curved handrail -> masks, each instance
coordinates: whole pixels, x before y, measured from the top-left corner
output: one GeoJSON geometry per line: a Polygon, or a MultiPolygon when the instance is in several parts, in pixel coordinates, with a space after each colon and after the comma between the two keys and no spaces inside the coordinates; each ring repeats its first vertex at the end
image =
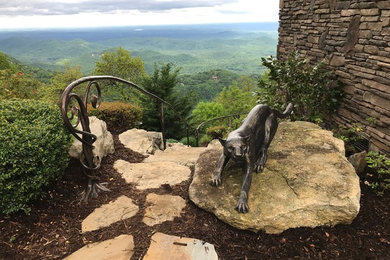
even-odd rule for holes
{"type": "MultiPolygon", "coordinates": [[[[66,101],[70,99],[66,98],[70,95],[73,88],[83,83],[90,82],[87,88],[86,92],[84,96],[83,102],[86,107],[88,101],[87,99],[90,89],[90,85],[95,85],[99,93],[99,96],[96,97],[98,103],[100,101],[100,88],[96,80],[113,80],[122,83],[126,84],[147,95],[155,99],[161,103],[167,105],[177,114],[181,121],[185,122],[187,129],[191,127],[180,115],[174,108],[171,104],[154,94],[140,87],[136,84],[118,77],[105,75],[103,76],[87,76],[74,81],[67,86],[62,94],[61,99],[61,112],[66,126],[71,132],[75,137],[75,138],[84,143],[85,143],[77,134],[73,132],[74,127],[68,119],[67,114],[67,107],[69,103],[66,101]]],[[[78,130],[77,133],[84,134],[86,133],[78,130]]],[[[74,113],[71,114],[74,115],[74,113]]]]}
{"type": "Polygon", "coordinates": [[[90,131],[87,108],[89,93],[92,87],[96,88],[98,95],[92,94],[90,98],[90,102],[94,108],[98,108],[101,102],[101,92],[98,80],[113,80],[130,86],[146,95],[155,99],[159,104],[159,111],[164,150],[166,147],[165,128],[164,119],[164,104],[171,108],[186,125],[187,131],[187,141],[189,144],[189,125],[175,109],[172,105],[156,95],[140,87],[136,84],[118,77],[105,75],[103,76],[87,76],[74,81],[65,88],[61,96],[61,115],[66,127],[74,137],[82,143],[82,153],[80,157],[80,161],[83,167],[83,171],[88,178],[88,186],[84,193],[82,200],[87,201],[89,196],[96,197],[99,191],[105,191],[109,190],[102,185],[97,183],[98,178],[96,176],[92,176],[91,172],[99,168],[101,158],[95,157],[93,155],[93,144],[96,140],[97,137],[90,131]],[[83,99],[71,91],[78,85],[89,82],[88,83],[83,99]],[[69,111],[69,104],[72,99],[76,100],[78,107],[74,104],[69,111]],[[72,126],[71,119],[72,121],[77,113],[77,122],[72,126]],[[80,122],[81,123],[82,131],[76,128],[80,122]],[[70,117],[67,112],[71,112],[70,117]]]}

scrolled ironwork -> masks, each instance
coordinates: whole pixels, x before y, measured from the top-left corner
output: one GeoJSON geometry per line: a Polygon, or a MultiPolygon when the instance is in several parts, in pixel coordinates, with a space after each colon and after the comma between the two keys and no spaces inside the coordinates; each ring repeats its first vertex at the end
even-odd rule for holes
{"type": "Polygon", "coordinates": [[[93,155],[93,144],[97,138],[94,134],[91,133],[88,116],[88,100],[94,108],[98,108],[101,102],[101,89],[98,81],[103,80],[110,80],[119,82],[138,90],[138,91],[155,99],[159,104],[159,112],[163,140],[164,150],[166,147],[164,113],[164,104],[171,108],[179,117],[183,121],[186,123],[187,131],[187,141],[188,139],[188,132],[189,126],[187,122],[181,118],[180,114],[176,112],[172,105],[156,95],[145,90],[134,83],[114,76],[89,76],[78,79],[67,86],[63,92],[61,98],[61,114],[66,127],[74,137],[82,143],[82,152],[80,156],[80,161],[82,166],[83,172],[88,178],[88,184],[84,191],[83,190],[81,201],[86,202],[91,197],[95,199],[100,191],[109,191],[109,189],[104,186],[107,183],[99,183],[99,179],[94,172],[99,169],[102,158],[93,155]],[[82,98],[77,94],[72,92],[74,88],[84,83],[88,83],[83,97],[82,98]],[[97,94],[89,94],[93,88],[96,90],[97,94]],[[74,104],[70,105],[72,100],[76,100],[76,105],[74,104]],[[81,123],[81,130],[77,128],[81,123]],[[75,120],[75,124],[71,122],[75,120]]]}

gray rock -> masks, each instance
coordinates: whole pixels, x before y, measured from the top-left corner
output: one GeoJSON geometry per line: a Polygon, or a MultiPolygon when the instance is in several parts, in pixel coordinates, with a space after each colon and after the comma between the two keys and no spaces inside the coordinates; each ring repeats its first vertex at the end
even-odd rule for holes
{"type": "Polygon", "coordinates": [[[356,171],[356,173],[360,174],[364,173],[364,171],[367,165],[365,158],[366,156],[366,151],[363,151],[359,153],[356,153],[348,157],[348,161],[352,164],[356,171]]]}
{"type": "MultiPolygon", "coordinates": [[[[93,153],[95,156],[99,156],[100,161],[106,155],[114,153],[115,149],[114,148],[114,143],[112,135],[107,129],[107,126],[105,122],[101,120],[94,116],[89,117],[91,133],[97,136],[97,140],[93,144],[94,146],[93,153]]],[[[79,159],[82,151],[82,143],[75,139],[69,151],[69,155],[74,158],[79,159]]],[[[77,128],[81,130],[80,124],[77,128]]]]}
{"type": "Polygon", "coordinates": [[[290,228],[300,227],[333,226],[340,223],[347,224],[351,223],[358,213],[360,208],[360,192],[359,179],[354,169],[344,156],[344,146],[342,141],[333,137],[330,131],[323,130],[314,124],[306,122],[282,122],[268,151],[268,160],[264,172],[259,174],[254,174],[249,196],[249,204],[250,210],[247,214],[237,213],[234,209],[240,192],[242,172],[240,166],[229,162],[223,174],[222,186],[217,188],[208,184],[214,173],[222,147],[216,148],[215,145],[201,154],[196,164],[194,177],[189,189],[190,199],[201,208],[213,213],[221,220],[237,228],[254,231],[264,230],[268,233],[279,233],[290,228]]]}
{"type": "Polygon", "coordinates": [[[131,258],[133,254],[134,244],[132,235],[121,235],[116,238],[86,245],[80,249],[64,259],[65,260],[82,260],[86,259],[101,260],[113,260],[111,259],[120,260],[127,260],[131,258]]]}
{"type": "Polygon", "coordinates": [[[144,155],[154,154],[158,150],[163,150],[162,134],[159,132],[152,132],[141,129],[137,129],[133,128],[119,135],[119,140],[125,147],[144,155]]]}
{"type": "Polygon", "coordinates": [[[173,236],[167,235],[159,232],[154,234],[151,238],[151,243],[149,248],[143,260],[155,260],[159,259],[180,260],[217,260],[218,258],[217,254],[213,245],[197,239],[173,236]]]}

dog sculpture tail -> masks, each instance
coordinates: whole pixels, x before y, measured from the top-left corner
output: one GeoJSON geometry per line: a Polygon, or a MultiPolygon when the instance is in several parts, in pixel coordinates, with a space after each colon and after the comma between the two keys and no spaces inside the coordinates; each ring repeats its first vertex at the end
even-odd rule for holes
{"type": "Polygon", "coordinates": [[[292,103],[289,103],[286,108],[284,112],[282,113],[277,110],[273,110],[273,113],[279,118],[284,118],[288,117],[291,113],[293,109],[293,107],[294,107],[292,103]]]}

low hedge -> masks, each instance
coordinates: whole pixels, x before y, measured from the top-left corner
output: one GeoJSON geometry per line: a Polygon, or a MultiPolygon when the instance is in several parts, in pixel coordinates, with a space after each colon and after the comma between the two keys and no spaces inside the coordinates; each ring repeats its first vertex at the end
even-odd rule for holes
{"type": "Polygon", "coordinates": [[[39,101],[27,100],[2,100],[0,103],[0,211],[7,214],[21,210],[27,213],[30,211],[30,203],[34,200],[40,198],[44,193],[47,186],[52,182],[60,178],[68,164],[68,153],[71,142],[70,134],[64,127],[58,107],[50,104],[39,101]]]}
{"type": "Polygon", "coordinates": [[[129,129],[134,128],[138,128],[142,117],[142,111],[140,107],[128,103],[116,101],[117,102],[102,102],[99,108],[95,109],[90,105],[88,105],[88,112],[90,116],[95,116],[100,119],[106,122],[108,129],[112,132],[116,133],[120,133],[129,129]]]}

